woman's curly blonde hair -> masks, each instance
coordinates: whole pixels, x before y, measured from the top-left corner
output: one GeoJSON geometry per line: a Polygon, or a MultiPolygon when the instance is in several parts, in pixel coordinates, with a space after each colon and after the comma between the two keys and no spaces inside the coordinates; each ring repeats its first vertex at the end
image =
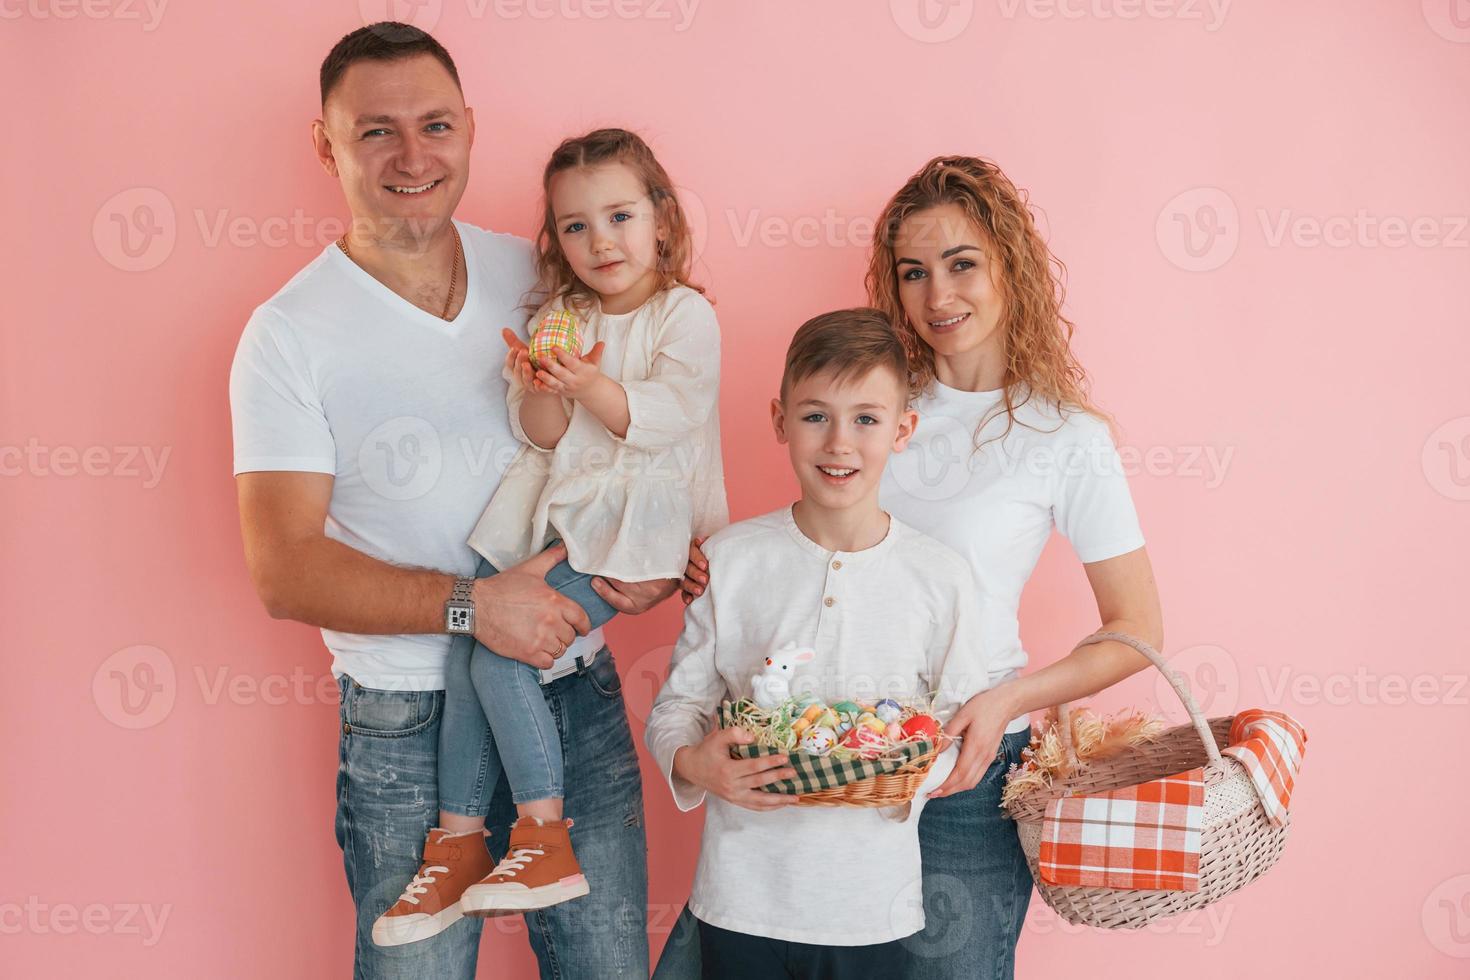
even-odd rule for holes
{"type": "Polygon", "coordinates": [[[1009,417],[1002,438],[1016,422],[1015,410],[1037,396],[1062,410],[1082,410],[1110,423],[1112,419],[1090,401],[1088,377],[1069,346],[1075,325],[1063,315],[1065,265],[1052,254],[1035,226],[1028,199],[993,162],[974,157],[942,156],[930,160],[891,197],[877,221],[866,283],[871,304],[889,316],[901,335],[909,354],[912,392],[917,397],[930,389],[935,378],[935,355],[910,322],[901,304],[894,243],[905,220],[916,213],[949,203],[959,207],[981,231],[993,263],[991,269],[1004,303],[1001,325],[1006,363],[1001,404],[981,421],[976,434],[1003,411],[1009,417]]]}
{"type": "MultiPolygon", "coordinates": [[[[578,312],[585,313],[596,303],[596,293],[576,276],[559,242],[557,222],[552,208],[550,187],[554,177],[563,171],[615,162],[626,165],[640,178],[655,209],[656,221],[665,234],[658,244],[656,294],[680,284],[704,294],[704,288],[690,281],[694,252],[692,231],[669,176],[644,140],[630,130],[606,128],[564,140],[553,152],[543,171],[543,220],[534,244],[539,298],[560,298],[578,312]]],[[[540,306],[533,297],[526,305],[530,310],[540,306]]]]}

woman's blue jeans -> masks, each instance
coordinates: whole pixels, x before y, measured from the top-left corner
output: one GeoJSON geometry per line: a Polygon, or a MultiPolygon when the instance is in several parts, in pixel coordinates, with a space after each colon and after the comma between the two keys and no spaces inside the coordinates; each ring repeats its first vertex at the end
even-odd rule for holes
{"type": "MultiPolygon", "coordinates": [[[[563,758],[557,728],[543,693],[540,671],[531,665],[497,655],[469,636],[455,636],[445,664],[445,717],[439,733],[438,780],[440,809],[460,815],[483,817],[489,812],[490,797],[503,771],[509,784],[514,804],[565,797],[563,758]]],[[[593,576],[575,571],[563,560],[546,575],[547,585],[581,605],[595,629],[610,620],[617,612],[590,587],[593,576]]],[[[483,579],[498,574],[492,563],[482,558],[475,576],[483,579]]]]}

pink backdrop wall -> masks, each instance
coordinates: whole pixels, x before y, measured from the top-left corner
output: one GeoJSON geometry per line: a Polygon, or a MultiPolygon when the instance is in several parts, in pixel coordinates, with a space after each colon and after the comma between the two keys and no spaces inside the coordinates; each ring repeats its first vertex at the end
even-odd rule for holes
{"type": "MultiPolygon", "coordinates": [[[[1312,734],[1290,847],[1273,873],[1207,912],[1124,935],[1070,928],[1035,900],[1018,949],[1021,976],[1097,973],[1145,978],[1280,975],[1451,977],[1470,971],[1470,861],[1463,750],[1470,728],[1463,604],[1470,525],[1468,341],[1470,8],[1463,0],[1381,3],[1082,0],[807,0],[444,0],[244,6],[175,0],[2,0],[0,10],[8,131],[0,146],[6,312],[0,339],[0,577],[6,674],[0,688],[0,971],[8,976],[315,977],[347,974],[352,913],[332,830],[337,734],[327,659],[315,630],[266,618],[243,569],[232,479],[226,373],[246,315],[337,234],[344,205],[309,153],[318,62],[340,34],[390,13],[432,29],[456,56],[480,129],[463,219],[528,234],[540,164],[559,137],[605,123],[642,130],[688,193],[725,336],[724,413],[732,511],[746,517],[790,499],[793,485],[765,418],[786,338],[807,315],[859,301],[870,222],[890,191],[932,154],[957,151],[994,157],[1045,211],[1051,243],[1071,267],[1070,310],[1100,401],[1116,415],[1166,610],[1168,644],[1213,715],[1257,704],[1291,710],[1312,734]]],[[[1064,542],[1052,543],[1026,593],[1023,628],[1036,663],[1053,661],[1096,622],[1083,575],[1064,542]]],[[[655,953],[691,880],[700,816],[677,814],[645,759],[655,953]]],[[[674,604],[610,628],[637,727],[666,664],[681,610],[674,604]]],[[[519,924],[486,931],[483,976],[530,977],[534,968],[519,924]]],[[[1163,701],[1155,677],[1141,674],[1096,700],[1105,707],[1163,701]]]]}

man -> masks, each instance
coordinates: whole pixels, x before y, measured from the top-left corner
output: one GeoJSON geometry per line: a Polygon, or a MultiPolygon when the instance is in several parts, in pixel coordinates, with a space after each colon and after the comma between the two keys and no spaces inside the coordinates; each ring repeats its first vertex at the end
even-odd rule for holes
{"type": "MultiPolygon", "coordinates": [[[[543,669],[543,688],[565,743],[568,808],[591,816],[576,823],[576,849],[593,890],[584,898],[526,916],[543,977],[647,977],[645,853],[640,775],[612,658],[579,606],[549,588],[543,576],[566,552],[554,549],[490,579],[469,579],[476,562],[466,540],[515,451],[505,404],[503,326],[522,324],[534,276],[529,242],[451,220],[466,184],[476,125],[449,54],[430,36],[404,24],[382,23],[354,31],[334,46],[321,68],[322,117],[311,126],[318,161],[342,184],[353,227],[254,312],[242,336],[231,374],[235,467],[246,557],[254,583],[270,615],[320,626],[342,693],[337,835],[357,912],[355,977],[473,977],[482,922],[468,918],[429,941],[390,949],[372,944],[371,926],[419,869],[419,849],[437,814],[436,755],[449,631],[473,633],[487,648],[543,669]]],[[[597,591],[621,612],[641,613],[674,592],[676,582],[597,582],[597,591]]],[[[514,813],[503,779],[489,819],[492,854],[503,854],[514,813]]]]}

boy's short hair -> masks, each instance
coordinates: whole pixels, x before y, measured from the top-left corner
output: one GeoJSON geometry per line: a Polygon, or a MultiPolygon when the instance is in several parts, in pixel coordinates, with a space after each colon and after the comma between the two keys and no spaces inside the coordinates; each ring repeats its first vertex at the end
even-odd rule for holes
{"type": "Polygon", "coordinates": [[[810,319],[797,330],[788,347],[781,384],[781,399],[785,400],[792,385],[815,374],[831,371],[839,381],[864,377],[875,368],[886,368],[892,372],[902,393],[901,409],[907,409],[909,394],[909,362],[905,346],[886,314],[875,308],[861,307],[830,312],[810,319]]]}

